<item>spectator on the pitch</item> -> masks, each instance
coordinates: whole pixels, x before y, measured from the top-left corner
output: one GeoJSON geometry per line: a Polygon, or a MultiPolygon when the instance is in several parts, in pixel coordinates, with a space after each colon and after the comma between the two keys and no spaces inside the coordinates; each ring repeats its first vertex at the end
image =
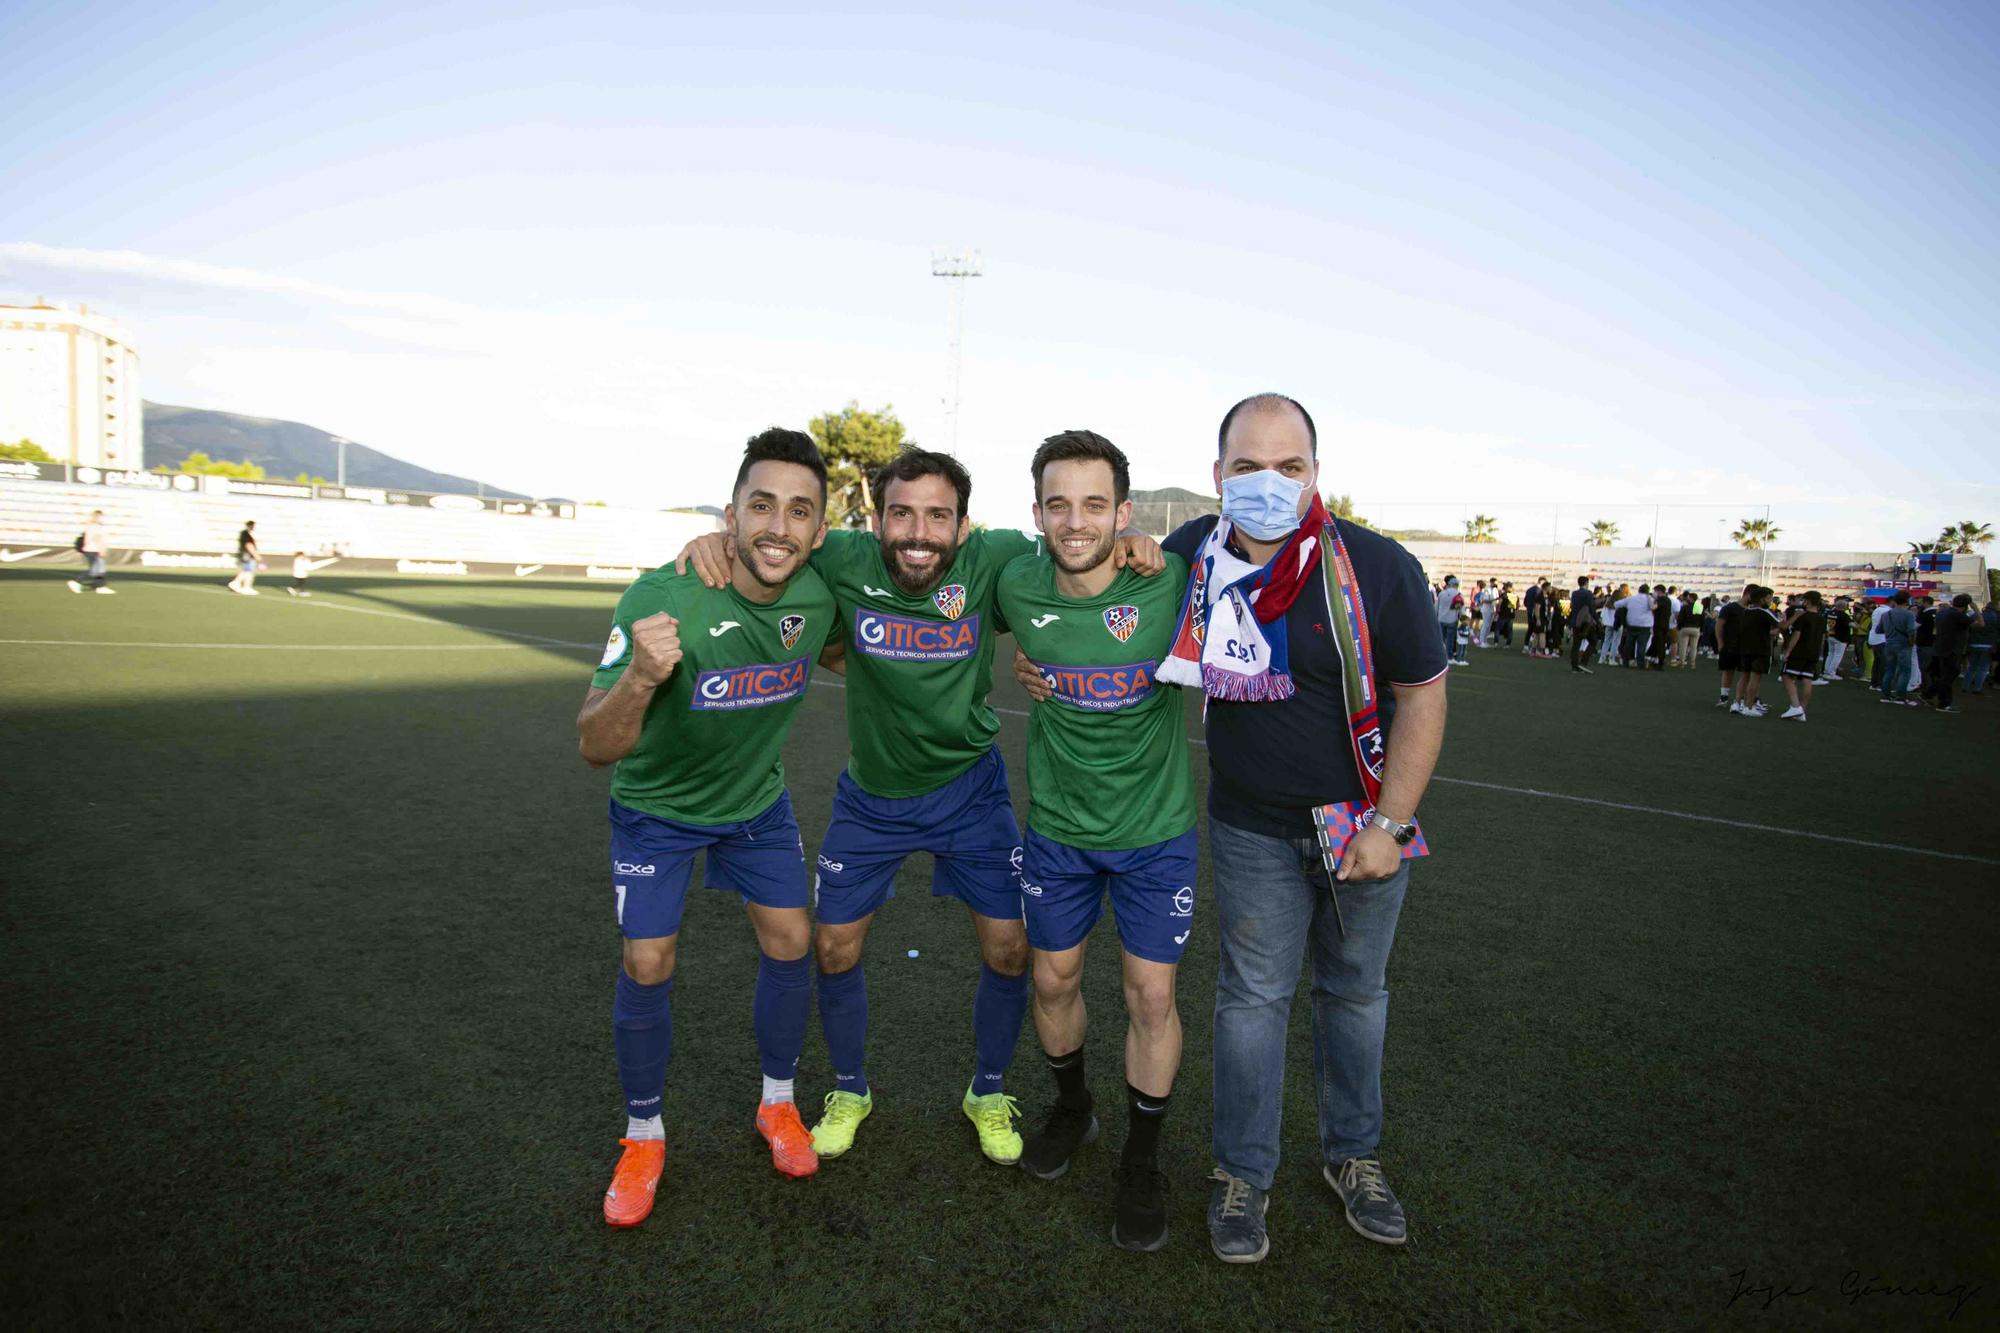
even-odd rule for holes
{"type": "Polygon", "coordinates": [[[1815,590],[1805,594],[1784,625],[1783,681],[1790,705],[1780,719],[1805,722],[1815,681],[1819,678],[1826,628],[1823,600],[1820,593],[1815,590]]]}
{"type": "Polygon", "coordinates": [[[1674,634],[1674,619],[1675,603],[1670,590],[1663,585],[1655,584],[1653,588],[1653,609],[1654,623],[1648,655],[1653,670],[1664,670],[1668,646],[1674,634]]]}
{"type": "Polygon", "coordinates": [[[1915,693],[1920,692],[1933,676],[1935,668],[1937,604],[1932,597],[1926,594],[1914,599],[1913,608],[1917,621],[1917,634],[1914,642],[1914,668],[1908,691],[1915,693]]]}
{"type": "Polygon", "coordinates": [[[1494,588],[1484,579],[1476,581],[1475,590],[1466,609],[1474,622],[1473,643],[1482,648],[1486,647],[1490,634],[1494,588]]]}
{"type": "Polygon", "coordinates": [[[1968,661],[1964,678],[1965,689],[1972,694],[1982,694],[1991,670],[1993,651],[1996,639],[2000,639],[2000,607],[1990,600],[1981,611],[1972,617],[1968,630],[1968,661]]]}
{"type": "Polygon", "coordinates": [[[1736,699],[1731,712],[1746,716],[1762,716],[1768,711],[1760,696],[1762,679],[1770,673],[1775,637],[1780,624],[1779,615],[1771,608],[1776,594],[1771,588],[1752,585],[1737,626],[1737,637],[1739,646],[1736,699]]]}
{"type": "Polygon", "coordinates": [[[1653,633],[1654,605],[1651,590],[1642,584],[1638,591],[1623,596],[1618,604],[1623,623],[1624,639],[1618,654],[1621,666],[1644,668],[1653,633]]]}
{"type": "Polygon", "coordinates": [[[1908,697],[1913,668],[1913,642],[1917,633],[1916,617],[1910,606],[1910,598],[1907,590],[1897,590],[1881,619],[1882,636],[1881,701],[1901,706],[1921,707],[1920,701],[1908,697]]]}
{"type": "Polygon", "coordinates": [[[297,551],[292,564],[292,575],[291,582],[287,589],[288,594],[297,597],[311,597],[307,587],[307,581],[314,564],[304,551],[297,551]]]}
{"type": "Polygon", "coordinates": [[[1456,575],[1447,574],[1442,587],[1436,591],[1435,613],[1446,658],[1452,664],[1458,663],[1458,646],[1457,635],[1459,618],[1466,605],[1456,575]]]}
{"type": "Polygon", "coordinates": [[[1823,670],[1817,683],[1822,685],[1836,683],[1853,634],[1853,622],[1850,596],[1843,594],[1836,598],[1828,617],[1826,658],[1823,670]]]}
{"type": "Polygon", "coordinates": [[[1545,651],[1546,627],[1544,620],[1546,609],[1545,593],[1547,580],[1543,579],[1529,584],[1522,594],[1521,603],[1526,622],[1526,637],[1522,654],[1537,657],[1545,651]]]}
{"type": "Polygon", "coordinates": [[[1595,609],[1595,597],[1587,576],[1579,576],[1576,590],[1571,594],[1568,619],[1572,642],[1570,665],[1573,673],[1591,674],[1590,669],[1582,664],[1593,644],[1593,636],[1601,633],[1595,609]]]}
{"type": "Polygon", "coordinates": [[[1671,660],[1674,667],[1691,668],[1696,665],[1697,647],[1702,631],[1704,615],[1692,589],[1683,589],[1674,610],[1673,619],[1675,641],[1671,660]]]}
{"type": "Polygon", "coordinates": [[[1893,608],[1893,598],[1879,603],[1872,609],[1865,644],[1871,658],[1870,671],[1870,688],[1877,691],[1882,690],[1888,655],[1884,650],[1886,646],[1885,620],[1893,608]]]}
{"type": "Polygon", "coordinates": [[[1543,610],[1544,618],[1544,647],[1542,656],[1549,658],[1560,658],[1568,607],[1561,593],[1553,584],[1545,581],[1543,610]]]}
{"type": "Polygon", "coordinates": [[[1702,617],[1700,637],[1697,646],[1697,656],[1718,654],[1717,616],[1722,599],[1716,594],[1710,592],[1701,599],[1702,617]]]}
{"type": "Polygon", "coordinates": [[[258,568],[258,549],[254,521],[246,521],[238,536],[236,558],[238,572],[227,585],[231,590],[243,595],[258,595],[254,585],[255,576],[258,568]]]}
{"type": "Polygon", "coordinates": [[[1972,603],[1969,594],[1959,593],[1949,604],[1936,609],[1934,619],[1934,651],[1933,668],[1922,694],[1938,712],[1953,713],[1958,711],[1953,704],[1953,693],[1966,659],[1972,618],[1972,603]]]}
{"type": "Polygon", "coordinates": [[[1501,584],[1494,606],[1494,630],[1496,639],[1512,648],[1516,609],[1511,582],[1501,584]]]}
{"type": "MultiPolygon", "coordinates": [[[[91,591],[99,594],[112,595],[115,591],[108,586],[106,556],[108,551],[103,512],[99,510],[93,510],[76,542],[76,548],[87,562],[87,571],[83,577],[91,586],[91,591]]],[[[83,593],[85,589],[83,582],[73,579],[66,582],[72,593],[83,593]]]]}

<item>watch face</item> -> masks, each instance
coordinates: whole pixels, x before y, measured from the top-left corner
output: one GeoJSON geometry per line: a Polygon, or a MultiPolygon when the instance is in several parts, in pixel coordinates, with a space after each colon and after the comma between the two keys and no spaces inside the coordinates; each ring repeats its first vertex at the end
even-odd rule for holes
{"type": "Polygon", "coordinates": [[[1404,826],[1393,835],[1396,842],[1399,846],[1407,846],[1414,839],[1417,830],[1414,822],[1404,826]]]}

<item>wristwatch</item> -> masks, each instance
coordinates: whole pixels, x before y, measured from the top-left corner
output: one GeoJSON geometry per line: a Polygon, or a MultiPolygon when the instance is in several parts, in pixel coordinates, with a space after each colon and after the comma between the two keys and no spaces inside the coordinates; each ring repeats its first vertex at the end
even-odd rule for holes
{"type": "Polygon", "coordinates": [[[1374,811],[1367,822],[1367,827],[1378,828],[1390,834],[1399,847],[1408,845],[1416,837],[1417,827],[1414,821],[1398,823],[1380,812],[1374,811]]]}

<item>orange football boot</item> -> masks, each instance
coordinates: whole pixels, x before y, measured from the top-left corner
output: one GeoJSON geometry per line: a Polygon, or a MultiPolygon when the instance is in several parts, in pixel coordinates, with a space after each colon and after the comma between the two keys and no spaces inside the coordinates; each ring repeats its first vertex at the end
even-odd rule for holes
{"type": "Polygon", "coordinates": [[[611,1185],[606,1191],[603,1208],[605,1219],[611,1226],[624,1227],[636,1226],[649,1215],[654,1205],[657,1186],[664,1166],[664,1143],[660,1140],[635,1140],[627,1138],[619,1140],[625,1149],[615,1169],[611,1185]]]}
{"type": "Polygon", "coordinates": [[[810,1135],[802,1123],[795,1103],[789,1102],[760,1103],[756,1118],[756,1129],[771,1146],[773,1165],[779,1173],[793,1178],[806,1178],[816,1173],[819,1163],[810,1135]]]}

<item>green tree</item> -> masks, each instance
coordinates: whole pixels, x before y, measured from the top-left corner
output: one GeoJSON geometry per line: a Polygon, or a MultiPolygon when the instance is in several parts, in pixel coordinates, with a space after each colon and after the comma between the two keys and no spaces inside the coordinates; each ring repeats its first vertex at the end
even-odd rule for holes
{"type": "Polygon", "coordinates": [[[299,484],[316,485],[328,485],[333,484],[326,477],[313,475],[303,472],[295,475],[294,481],[299,484]]]}
{"type": "Polygon", "coordinates": [[[1371,522],[1355,512],[1354,503],[1349,495],[1342,494],[1326,498],[1324,502],[1330,517],[1344,520],[1372,530],[1377,530],[1371,522]]]}
{"type": "Polygon", "coordinates": [[[1957,554],[1975,554],[1978,548],[1991,542],[1994,536],[1991,526],[1966,519],[1957,524],[1945,527],[1941,533],[1938,542],[1943,548],[1957,554]]]}
{"type": "Polygon", "coordinates": [[[1731,539],[1745,549],[1767,549],[1782,533],[1769,519],[1755,519],[1745,518],[1731,535],[1731,539]]]}
{"type": "Polygon", "coordinates": [[[206,452],[196,450],[187,455],[176,468],[170,468],[163,464],[152,469],[155,473],[222,476],[247,480],[260,480],[265,478],[265,471],[261,466],[247,461],[235,461],[211,458],[206,452]]]}
{"type": "Polygon", "coordinates": [[[867,484],[876,469],[892,460],[901,448],[915,443],[889,405],[873,411],[860,408],[853,399],[841,410],[816,416],[808,424],[808,430],[820,448],[828,468],[828,523],[834,527],[861,528],[869,525],[874,505],[867,484]]]}
{"type": "Polygon", "coordinates": [[[1497,519],[1480,513],[1464,521],[1464,536],[1466,541],[1473,543],[1495,543],[1499,540],[1497,533],[1497,519]]]}
{"type": "Polygon", "coordinates": [[[1594,520],[1588,526],[1585,532],[1585,540],[1588,545],[1603,547],[1615,545],[1619,535],[1619,527],[1615,522],[1604,520],[1594,520]]]}
{"type": "Polygon", "coordinates": [[[17,442],[11,444],[0,442],[0,460],[36,462],[59,462],[38,445],[24,437],[17,442]]]}

